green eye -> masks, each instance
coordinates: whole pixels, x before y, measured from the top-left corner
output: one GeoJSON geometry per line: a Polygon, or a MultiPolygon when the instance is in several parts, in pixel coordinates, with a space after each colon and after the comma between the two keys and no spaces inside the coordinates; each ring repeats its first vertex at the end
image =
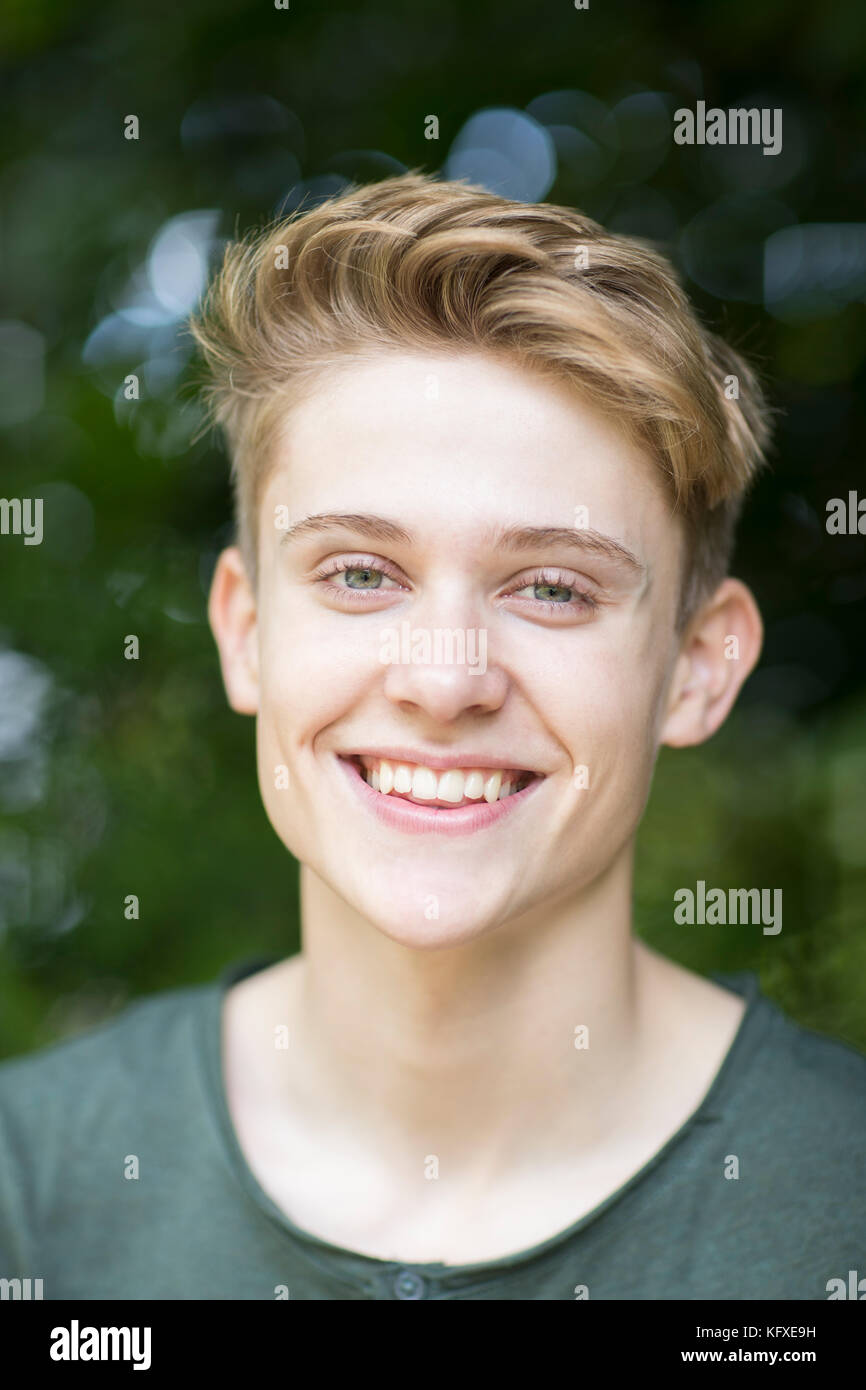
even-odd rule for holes
{"type": "Polygon", "coordinates": [[[358,589],[375,588],[380,586],[383,572],[364,567],[354,567],[343,571],[346,577],[347,587],[358,589]],[[362,583],[352,583],[349,576],[362,576],[362,583]]]}
{"type": "Polygon", "coordinates": [[[567,603],[572,593],[572,589],[566,586],[543,583],[533,585],[534,597],[541,600],[554,601],[560,601],[555,598],[557,594],[566,596],[562,601],[567,603]]]}

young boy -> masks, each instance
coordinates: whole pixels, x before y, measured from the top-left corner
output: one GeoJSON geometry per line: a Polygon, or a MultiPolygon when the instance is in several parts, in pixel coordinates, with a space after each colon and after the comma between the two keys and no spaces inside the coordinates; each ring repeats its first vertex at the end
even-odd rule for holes
{"type": "Polygon", "coordinates": [[[736,515],[768,441],[768,412],[749,366],[698,323],[666,261],[566,208],[519,203],[415,173],[355,190],[231,245],[192,326],[208,367],[210,416],[225,428],[236,480],[238,543],[219,556],[208,608],[231,708],[256,717],[260,791],[274,830],[301,865],[302,952],[279,962],[239,960],[216,982],[142,999],[100,1029],[0,1067],[0,1276],[42,1279],[45,1299],[821,1299],[850,1296],[849,1271],[865,1269],[866,1058],[795,1024],[760,994],[754,975],[706,980],[653,952],[632,934],[632,851],[659,747],[700,744],[719,728],[759,655],[762,625],[752,594],[727,572],[736,515]]]}

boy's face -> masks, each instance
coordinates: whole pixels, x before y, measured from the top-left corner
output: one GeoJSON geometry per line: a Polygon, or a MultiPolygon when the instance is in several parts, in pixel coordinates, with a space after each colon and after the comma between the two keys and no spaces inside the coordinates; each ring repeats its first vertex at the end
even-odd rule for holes
{"type": "Polygon", "coordinates": [[[738,688],[755,656],[735,676],[720,667],[712,643],[739,620],[726,611],[698,649],[681,641],[674,628],[681,581],[682,537],[651,460],[608,419],[571,390],[524,368],[479,355],[427,356],[408,354],[340,366],[291,412],[260,502],[258,594],[251,595],[234,554],[222,557],[210,607],[233,707],[257,714],[259,780],[265,807],[279,838],[345,901],[391,938],[415,946],[463,942],[593,884],[627,854],[647,796],[659,742],[696,743],[720,723],[735,695],[715,689],[722,677],[738,688]],[[392,751],[411,764],[482,770],[485,784],[496,766],[536,776],[512,799],[449,809],[440,799],[477,789],[478,781],[434,783],[437,799],[420,808],[366,785],[351,759],[392,751]],[[305,519],[333,514],[358,520],[291,533],[305,519]],[[529,528],[543,532],[510,547],[501,536],[529,528]],[[359,520],[372,516],[392,525],[371,535],[359,520]]]}

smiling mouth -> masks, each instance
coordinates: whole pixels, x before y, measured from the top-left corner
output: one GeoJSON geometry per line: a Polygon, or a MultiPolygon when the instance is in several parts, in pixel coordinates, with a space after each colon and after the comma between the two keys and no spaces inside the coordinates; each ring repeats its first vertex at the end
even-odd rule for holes
{"type": "Polygon", "coordinates": [[[371,755],[343,755],[345,760],[354,766],[368,786],[381,795],[429,807],[453,809],[485,802],[489,804],[506,799],[525,789],[532,782],[540,779],[538,774],[523,769],[458,767],[436,770],[420,764],[397,762],[371,755]]]}

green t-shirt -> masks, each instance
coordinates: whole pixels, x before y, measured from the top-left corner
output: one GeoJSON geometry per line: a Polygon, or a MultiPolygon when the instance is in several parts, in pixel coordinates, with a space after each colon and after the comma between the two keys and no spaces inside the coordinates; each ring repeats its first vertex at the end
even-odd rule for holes
{"type": "MultiPolygon", "coordinates": [[[[228,967],[215,982],[144,997],[87,1034],[0,1064],[0,1279],[41,1279],[44,1299],[526,1300],[827,1299],[834,1279],[853,1289],[866,1273],[866,1057],[851,1047],[798,1026],[761,994],[753,972],[712,977],[749,1000],[738,1032],[704,1100],[677,1133],[622,1187],[560,1234],[508,1257],[460,1266],[386,1261],[345,1250],[297,1227],[262,1190],[243,1157],[229,1116],[222,1079],[219,1008],[227,986],[271,961],[247,961],[228,967]]],[[[3,1297],[15,1296],[15,1285],[0,1285],[3,1297]]]]}

